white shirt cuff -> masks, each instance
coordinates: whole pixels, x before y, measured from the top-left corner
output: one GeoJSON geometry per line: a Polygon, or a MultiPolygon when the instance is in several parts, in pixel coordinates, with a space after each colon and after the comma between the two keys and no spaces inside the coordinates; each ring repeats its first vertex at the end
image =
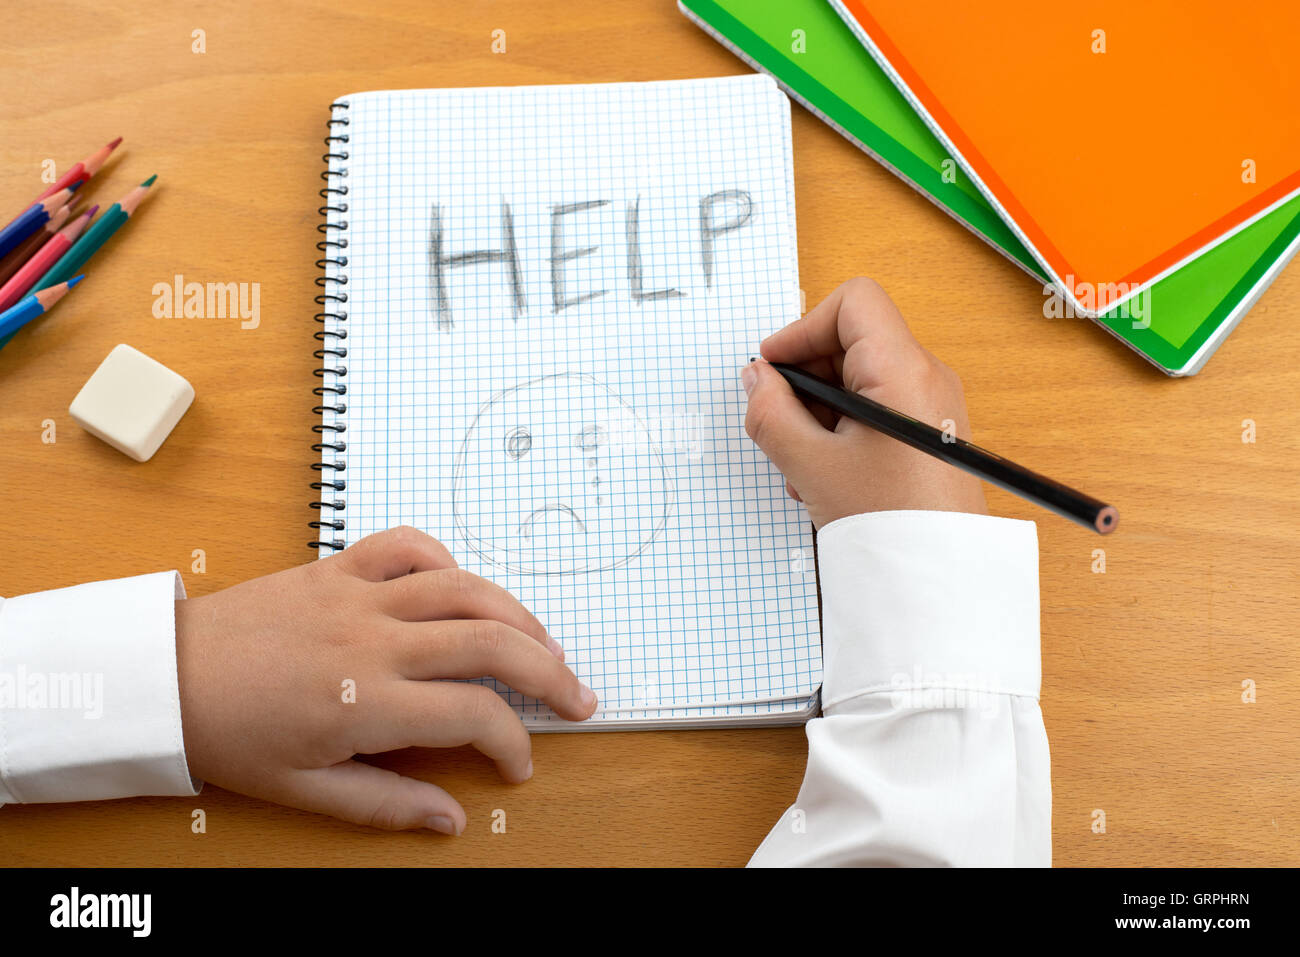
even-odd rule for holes
{"type": "Polygon", "coordinates": [[[904,699],[895,704],[920,707],[926,704],[909,696],[948,698],[947,706],[979,703],[981,695],[1006,694],[1038,698],[1041,684],[1037,536],[1032,522],[965,513],[909,510],[876,512],[847,517],[823,526],[818,537],[823,613],[824,674],[823,713],[852,712],[855,702],[865,695],[887,692],[904,699]]]}
{"type": "Polygon", "coordinates": [[[167,572],[87,584],[0,600],[0,804],[81,801],[144,795],[192,795],[198,792],[185,760],[177,672],[174,601],[186,596],[178,573],[167,572]]]}

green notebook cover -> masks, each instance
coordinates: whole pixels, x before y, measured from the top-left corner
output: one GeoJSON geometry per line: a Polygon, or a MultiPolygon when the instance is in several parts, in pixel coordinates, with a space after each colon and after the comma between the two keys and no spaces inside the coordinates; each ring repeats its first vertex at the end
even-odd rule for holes
{"type": "MultiPolygon", "coordinates": [[[[1035,261],[861,45],[831,6],[822,0],[678,0],[684,13],[750,65],[772,75],[795,99],[1045,285],[1049,283],[1035,261]]],[[[1168,374],[1187,375],[1197,371],[1300,247],[1300,198],[1277,209],[1151,288],[1149,302],[1139,320],[1121,308],[1094,320],[1168,374]]]]}

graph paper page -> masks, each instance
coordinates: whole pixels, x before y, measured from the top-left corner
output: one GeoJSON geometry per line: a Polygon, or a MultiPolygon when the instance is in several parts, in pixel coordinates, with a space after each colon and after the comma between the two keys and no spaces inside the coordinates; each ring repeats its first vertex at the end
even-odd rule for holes
{"type": "MultiPolygon", "coordinates": [[[[737,373],[763,337],[799,315],[788,101],[767,76],[651,83],[362,93],[347,97],[347,265],[334,271],[347,277],[347,369],[345,542],[406,522],[442,540],[463,568],[502,584],[534,612],[566,650],[567,661],[601,698],[593,723],[765,715],[803,710],[822,681],[812,533],[806,516],[784,493],[783,480],[743,432],[745,401],[737,373]]],[[[531,724],[560,724],[548,708],[500,687],[531,724]]]]}

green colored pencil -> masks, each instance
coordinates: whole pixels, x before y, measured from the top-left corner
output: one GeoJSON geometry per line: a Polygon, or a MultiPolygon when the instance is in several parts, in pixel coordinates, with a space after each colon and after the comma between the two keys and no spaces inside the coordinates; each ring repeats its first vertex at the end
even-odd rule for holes
{"type": "Polygon", "coordinates": [[[81,271],[85,264],[132,215],[157,178],[155,174],[136,187],[121,200],[110,207],[56,263],[37,283],[36,290],[43,289],[68,280],[81,271]]]}

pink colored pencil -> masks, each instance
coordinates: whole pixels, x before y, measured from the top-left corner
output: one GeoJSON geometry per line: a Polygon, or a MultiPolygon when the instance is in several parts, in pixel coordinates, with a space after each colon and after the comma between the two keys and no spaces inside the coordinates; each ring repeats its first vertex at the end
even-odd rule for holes
{"type": "Polygon", "coordinates": [[[0,311],[4,311],[20,300],[49,270],[73,244],[86,228],[98,208],[96,204],[59,231],[46,243],[0,288],[0,311]]]}
{"type": "Polygon", "coordinates": [[[76,200],[75,196],[73,202],[59,209],[43,227],[28,237],[13,250],[0,259],[0,284],[4,284],[40,249],[64,226],[72,213],[76,200]]]}

